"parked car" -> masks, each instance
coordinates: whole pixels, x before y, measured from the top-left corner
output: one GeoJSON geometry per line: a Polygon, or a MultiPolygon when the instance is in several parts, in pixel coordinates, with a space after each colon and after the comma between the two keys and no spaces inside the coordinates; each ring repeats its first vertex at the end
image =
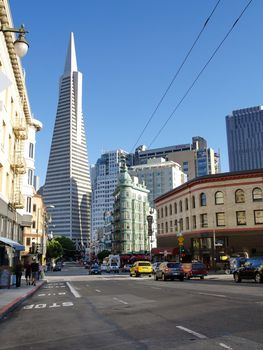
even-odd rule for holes
{"type": "Polygon", "coordinates": [[[185,278],[189,279],[195,277],[202,279],[204,279],[204,276],[207,276],[208,273],[206,265],[200,262],[195,262],[193,263],[184,263],[182,264],[185,278]]]}
{"type": "Polygon", "coordinates": [[[124,271],[122,272],[130,272],[130,267],[131,269],[132,264],[126,264],[124,265],[122,270],[124,271]]]}
{"type": "Polygon", "coordinates": [[[117,263],[116,262],[112,262],[111,264],[107,266],[107,272],[111,273],[111,272],[115,273],[119,273],[119,267],[117,263]]]}
{"type": "Polygon", "coordinates": [[[242,282],[243,279],[250,279],[255,280],[256,283],[263,283],[263,260],[255,260],[247,259],[247,261],[240,267],[236,269],[233,274],[234,279],[236,283],[242,282]]]}
{"type": "Polygon", "coordinates": [[[61,271],[62,267],[62,262],[58,261],[58,263],[57,261],[54,267],[53,266],[53,271],[61,271]]]}
{"type": "Polygon", "coordinates": [[[107,272],[107,265],[105,264],[101,264],[100,268],[101,266],[101,272],[107,272]]]}
{"type": "Polygon", "coordinates": [[[161,279],[164,281],[166,281],[168,279],[172,280],[177,279],[181,280],[179,281],[184,281],[184,273],[183,268],[181,263],[175,262],[162,262],[156,271],[155,275],[155,279],[156,281],[160,279],[161,279]]]}
{"type": "Polygon", "coordinates": [[[99,265],[98,264],[94,264],[90,266],[89,273],[90,275],[95,274],[101,274],[101,270],[99,265]]]}
{"type": "Polygon", "coordinates": [[[159,265],[160,267],[161,262],[156,262],[152,264],[153,274],[155,274],[157,269],[158,269],[159,265]]]}
{"type": "Polygon", "coordinates": [[[137,261],[131,266],[130,271],[130,276],[133,277],[131,276],[139,277],[144,274],[144,275],[148,275],[150,278],[152,273],[153,272],[151,263],[148,261],[137,261]]]}

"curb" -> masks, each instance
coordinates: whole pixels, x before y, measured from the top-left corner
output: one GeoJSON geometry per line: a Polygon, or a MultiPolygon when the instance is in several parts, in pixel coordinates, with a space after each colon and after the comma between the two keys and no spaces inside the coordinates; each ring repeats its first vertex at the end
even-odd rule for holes
{"type": "Polygon", "coordinates": [[[47,282],[45,281],[43,281],[33,289],[28,292],[20,297],[17,298],[2,308],[0,310],[0,320],[2,320],[7,314],[11,312],[16,308],[24,301],[28,298],[30,297],[47,282]]]}

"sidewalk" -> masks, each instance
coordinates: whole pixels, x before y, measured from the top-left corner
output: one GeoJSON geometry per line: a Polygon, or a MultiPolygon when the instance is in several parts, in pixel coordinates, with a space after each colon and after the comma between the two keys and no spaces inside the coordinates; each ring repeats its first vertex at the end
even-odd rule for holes
{"type": "Polygon", "coordinates": [[[20,304],[25,300],[34,294],[41,286],[47,282],[44,280],[37,281],[36,286],[31,286],[26,285],[26,283],[25,279],[22,279],[21,283],[21,287],[16,288],[16,286],[9,287],[11,288],[9,289],[0,289],[0,320],[4,318],[8,313],[12,311],[20,304]]]}

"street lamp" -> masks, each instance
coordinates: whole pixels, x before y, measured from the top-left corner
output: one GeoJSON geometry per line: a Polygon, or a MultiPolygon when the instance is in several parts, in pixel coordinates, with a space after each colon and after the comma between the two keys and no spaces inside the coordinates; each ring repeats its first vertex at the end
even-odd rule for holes
{"type": "MultiPolygon", "coordinates": [[[[52,217],[51,212],[50,214],[48,210],[48,223],[47,228],[48,226],[48,239],[51,240],[53,239],[53,233],[51,230],[49,234],[49,226],[52,226],[50,225],[49,224],[53,223],[52,222],[52,217]]],[[[55,207],[55,205],[49,204],[51,205],[47,205],[46,208],[49,209],[47,208],[54,209],[55,207]]],[[[53,228],[54,227],[56,226],[52,224],[53,228]]]]}
{"type": "Polygon", "coordinates": [[[16,28],[11,28],[7,27],[4,25],[2,25],[0,29],[3,33],[9,32],[18,33],[18,39],[14,41],[14,48],[17,55],[17,56],[21,58],[25,56],[27,53],[29,46],[29,45],[25,37],[25,34],[29,32],[27,30],[26,32],[24,25],[20,25],[22,26],[18,29],[16,28]]]}

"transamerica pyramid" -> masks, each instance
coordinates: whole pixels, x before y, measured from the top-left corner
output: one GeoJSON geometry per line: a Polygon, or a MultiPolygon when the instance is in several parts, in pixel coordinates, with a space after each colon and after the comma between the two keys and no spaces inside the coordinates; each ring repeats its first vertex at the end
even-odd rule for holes
{"type": "Polygon", "coordinates": [[[82,108],[82,73],[78,72],[73,32],[71,34],[67,54],[64,72],[60,80],[58,105],[47,171],[46,179],[43,192],[44,199],[51,221],[49,224],[49,233],[53,233],[54,236],[64,236],[74,240],[79,248],[86,247],[90,237],[91,193],[91,188],[87,149],[82,108]]]}

